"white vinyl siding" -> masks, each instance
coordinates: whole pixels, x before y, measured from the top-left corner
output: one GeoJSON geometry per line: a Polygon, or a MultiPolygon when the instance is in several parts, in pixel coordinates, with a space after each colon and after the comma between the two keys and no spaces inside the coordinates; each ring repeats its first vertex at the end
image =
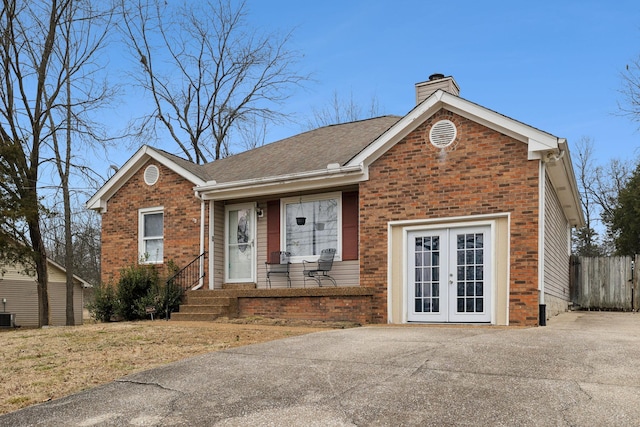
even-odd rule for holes
{"type": "Polygon", "coordinates": [[[569,240],[568,235],[569,231],[568,222],[564,215],[560,202],[549,178],[547,176],[545,186],[544,239],[544,285],[545,293],[566,301],[570,300],[569,285],[569,240]]]}

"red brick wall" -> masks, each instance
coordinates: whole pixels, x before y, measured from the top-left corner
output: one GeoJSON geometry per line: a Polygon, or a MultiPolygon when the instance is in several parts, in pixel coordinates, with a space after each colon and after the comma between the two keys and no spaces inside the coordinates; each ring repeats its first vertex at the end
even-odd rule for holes
{"type": "Polygon", "coordinates": [[[370,307],[371,301],[371,296],[324,296],[320,297],[316,297],[258,298],[239,298],[239,316],[244,317],[258,316],[270,318],[281,318],[299,320],[338,321],[345,321],[363,324],[371,323],[370,307]]]}
{"type": "MultiPolygon", "coordinates": [[[[117,281],[121,269],[138,261],[138,209],[164,206],[164,262],[172,260],[181,267],[192,261],[200,252],[200,202],[194,195],[193,184],[159,163],[150,161],[137,171],[129,181],[108,201],[107,210],[102,216],[102,282],[117,281]],[[144,171],[149,164],[156,164],[160,171],[159,181],[151,187],[146,184],[143,177],[144,171]]],[[[209,223],[205,218],[205,224],[209,223]]]]}
{"type": "Polygon", "coordinates": [[[538,161],[527,161],[527,145],[445,110],[441,110],[420,126],[372,164],[369,169],[369,180],[360,185],[360,231],[361,286],[373,287],[377,290],[372,300],[372,321],[383,323],[387,318],[387,222],[398,220],[428,219],[507,212],[511,212],[510,261],[510,304],[509,317],[511,325],[536,325],[538,320],[537,262],[538,256],[538,161]],[[439,150],[428,142],[428,133],[432,124],[442,119],[449,119],[456,125],[458,133],[454,148],[448,147],[445,158],[439,158],[439,150]]]}

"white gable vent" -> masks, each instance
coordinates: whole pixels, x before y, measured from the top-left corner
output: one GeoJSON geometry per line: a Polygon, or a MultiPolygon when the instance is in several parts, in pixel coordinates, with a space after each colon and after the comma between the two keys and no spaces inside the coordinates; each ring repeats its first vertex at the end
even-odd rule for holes
{"type": "Polygon", "coordinates": [[[148,185],[153,185],[158,181],[159,175],[159,171],[158,167],[154,165],[150,165],[145,169],[144,176],[145,183],[148,185]]]}
{"type": "Polygon", "coordinates": [[[441,120],[434,124],[431,129],[429,135],[429,139],[432,145],[438,148],[445,148],[453,143],[457,135],[457,131],[456,127],[454,123],[448,120],[441,120]]]}

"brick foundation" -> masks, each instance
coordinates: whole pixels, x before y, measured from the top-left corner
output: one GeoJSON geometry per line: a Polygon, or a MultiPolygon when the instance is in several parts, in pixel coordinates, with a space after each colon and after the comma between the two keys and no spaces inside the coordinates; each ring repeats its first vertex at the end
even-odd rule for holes
{"type": "Polygon", "coordinates": [[[239,317],[259,316],[270,318],[278,318],[298,320],[337,321],[353,322],[363,324],[371,323],[370,307],[371,296],[307,296],[303,297],[290,297],[284,298],[280,297],[266,298],[239,298],[239,317]]]}

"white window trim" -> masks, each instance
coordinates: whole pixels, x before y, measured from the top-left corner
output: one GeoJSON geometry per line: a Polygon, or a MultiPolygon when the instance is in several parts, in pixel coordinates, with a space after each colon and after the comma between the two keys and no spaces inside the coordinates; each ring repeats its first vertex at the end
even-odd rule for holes
{"type": "Polygon", "coordinates": [[[162,236],[163,244],[163,255],[164,253],[164,219],[165,221],[164,213],[164,209],[161,205],[160,207],[142,208],[138,210],[139,215],[138,216],[138,260],[140,264],[163,264],[163,259],[156,261],[150,261],[145,259],[145,248],[144,241],[145,243],[144,232],[144,216],[148,214],[152,214],[163,213],[163,232],[162,236]]]}
{"type": "MultiPolygon", "coordinates": [[[[337,199],[337,246],[334,261],[341,261],[342,241],[342,192],[331,192],[333,193],[312,194],[299,197],[291,197],[281,199],[280,220],[281,227],[280,238],[280,247],[282,251],[286,251],[286,206],[290,204],[295,205],[301,202],[307,202],[334,199],[337,199]]],[[[302,263],[303,260],[308,261],[317,261],[319,254],[318,255],[294,256],[290,258],[290,263],[302,263]]]]}

